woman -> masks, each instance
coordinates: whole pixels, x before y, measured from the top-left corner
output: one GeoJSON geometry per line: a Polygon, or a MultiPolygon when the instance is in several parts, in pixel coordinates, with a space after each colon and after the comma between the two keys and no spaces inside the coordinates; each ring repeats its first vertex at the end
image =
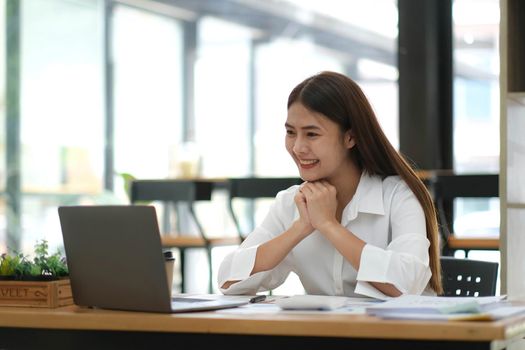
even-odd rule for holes
{"type": "Polygon", "coordinates": [[[252,232],[238,249],[228,255],[221,264],[218,276],[220,290],[225,294],[253,294],[278,287],[292,271],[296,273],[308,294],[328,295],[365,296],[380,298],[405,294],[442,294],[439,258],[437,218],[432,200],[426,188],[412,169],[387,140],[367,99],[357,84],[342,74],[331,72],[321,72],[301,82],[289,95],[286,127],[286,147],[296,164],[304,183],[278,193],[273,205],[263,223],[252,232]]]}

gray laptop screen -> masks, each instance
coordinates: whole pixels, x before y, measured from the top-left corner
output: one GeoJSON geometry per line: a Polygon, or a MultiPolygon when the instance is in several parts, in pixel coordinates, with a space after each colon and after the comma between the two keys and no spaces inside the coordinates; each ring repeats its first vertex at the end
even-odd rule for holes
{"type": "Polygon", "coordinates": [[[116,309],[158,312],[171,312],[170,294],[168,289],[159,230],[155,208],[151,206],[114,205],[114,206],[66,206],[58,208],[67,262],[69,270],[74,301],[77,305],[116,309]]]}

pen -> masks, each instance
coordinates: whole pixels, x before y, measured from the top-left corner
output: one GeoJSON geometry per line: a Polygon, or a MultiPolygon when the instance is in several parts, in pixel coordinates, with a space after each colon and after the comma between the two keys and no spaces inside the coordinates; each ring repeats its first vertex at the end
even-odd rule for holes
{"type": "Polygon", "coordinates": [[[254,297],[249,300],[249,303],[255,303],[264,301],[266,299],[266,295],[258,295],[254,297]]]}

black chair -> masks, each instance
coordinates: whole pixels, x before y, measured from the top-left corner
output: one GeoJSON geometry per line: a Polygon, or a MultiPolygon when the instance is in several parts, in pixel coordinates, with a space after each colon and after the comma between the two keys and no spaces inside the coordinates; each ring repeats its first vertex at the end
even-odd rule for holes
{"type": "Polygon", "coordinates": [[[285,177],[278,178],[276,177],[270,177],[266,178],[260,177],[249,177],[245,178],[228,178],[228,189],[229,197],[228,204],[229,210],[236,227],[240,240],[243,241],[248,233],[255,228],[254,206],[256,199],[265,199],[274,198],[279,191],[289,188],[291,186],[302,183],[301,178],[285,177]],[[237,199],[248,200],[245,212],[248,223],[248,229],[243,229],[240,220],[239,210],[235,210],[234,203],[237,199]]]}
{"type": "Polygon", "coordinates": [[[171,179],[169,180],[132,180],[130,190],[130,199],[132,204],[139,204],[145,201],[164,202],[163,222],[161,226],[162,235],[161,240],[164,248],[178,248],[180,255],[180,269],[181,279],[180,288],[182,292],[186,292],[185,273],[185,250],[198,248],[206,250],[208,263],[209,293],[213,293],[212,254],[212,249],[217,246],[238,245],[240,242],[237,236],[215,237],[207,237],[202,225],[195,212],[194,205],[196,201],[210,201],[213,188],[213,182],[207,181],[200,181],[171,179]],[[176,233],[170,232],[173,228],[169,218],[173,208],[176,215],[176,233]],[[196,228],[195,232],[185,231],[192,221],[196,228]],[[188,221],[186,227],[182,224],[184,220],[188,221]]]}
{"type": "Polygon", "coordinates": [[[477,237],[459,238],[453,234],[453,224],[454,220],[453,203],[454,199],[459,198],[484,198],[499,197],[499,176],[496,174],[488,174],[452,175],[437,175],[430,179],[428,183],[434,199],[440,223],[440,231],[442,239],[442,255],[448,255],[452,256],[456,250],[464,250],[467,257],[470,250],[499,250],[499,239],[490,237],[477,237]]]}
{"type": "Polygon", "coordinates": [[[466,259],[462,259],[446,256],[441,256],[442,278],[444,292],[444,296],[495,296],[496,289],[499,263],[494,262],[466,259]]]}

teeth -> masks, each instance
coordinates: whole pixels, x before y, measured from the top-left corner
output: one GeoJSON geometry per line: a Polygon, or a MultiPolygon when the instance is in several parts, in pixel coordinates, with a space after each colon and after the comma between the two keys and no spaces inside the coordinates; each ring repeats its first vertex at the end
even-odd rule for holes
{"type": "Polygon", "coordinates": [[[304,165],[310,165],[315,163],[319,161],[317,160],[299,160],[300,163],[304,165]]]}

